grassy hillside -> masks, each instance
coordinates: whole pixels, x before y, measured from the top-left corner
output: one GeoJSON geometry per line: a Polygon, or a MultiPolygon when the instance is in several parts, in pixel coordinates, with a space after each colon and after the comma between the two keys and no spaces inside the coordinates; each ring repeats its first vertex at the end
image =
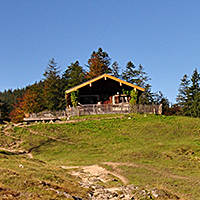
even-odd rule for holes
{"type": "Polygon", "coordinates": [[[77,180],[73,177],[67,174],[65,170],[58,166],[81,165],[87,165],[98,164],[110,170],[117,170],[125,177],[129,180],[129,184],[144,187],[155,187],[165,189],[177,195],[183,199],[200,199],[199,189],[200,187],[200,119],[181,117],[169,117],[153,115],[110,115],[92,116],[76,118],[73,122],[60,124],[40,124],[23,127],[18,127],[2,128],[0,146],[2,150],[0,152],[0,189],[5,192],[11,191],[15,194],[23,191],[25,200],[29,194],[37,198],[53,199],[62,197],[51,191],[42,189],[48,182],[54,189],[59,188],[59,191],[68,191],[68,193],[83,197],[88,189],[80,189],[77,180]],[[9,152],[5,149],[19,150],[20,149],[30,153],[34,158],[30,158],[27,154],[16,154],[16,152],[9,152]],[[20,164],[24,166],[23,168],[19,167],[20,164]]]}

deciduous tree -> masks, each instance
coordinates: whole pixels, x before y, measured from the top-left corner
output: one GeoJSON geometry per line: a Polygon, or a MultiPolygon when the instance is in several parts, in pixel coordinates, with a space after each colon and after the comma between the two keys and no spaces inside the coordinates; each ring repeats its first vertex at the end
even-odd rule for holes
{"type": "Polygon", "coordinates": [[[21,107],[21,108],[24,112],[25,113],[36,113],[40,111],[40,105],[38,101],[38,96],[36,92],[35,91],[31,91],[29,88],[26,93],[22,96],[21,107]]]}
{"type": "Polygon", "coordinates": [[[36,94],[34,96],[38,97],[35,100],[35,101],[37,105],[36,107],[38,108],[34,110],[36,111],[34,112],[39,112],[45,110],[45,105],[44,90],[44,81],[40,80],[42,81],[36,82],[32,85],[27,87],[26,86],[26,90],[30,90],[36,94]]]}
{"type": "Polygon", "coordinates": [[[99,48],[97,52],[93,51],[93,52],[90,59],[89,58],[87,67],[90,69],[88,70],[90,71],[86,72],[86,79],[91,79],[96,77],[105,73],[107,73],[111,72],[111,71],[110,67],[109,69],[110,61],[111,60],[107,53],[102,50],[102,48],[99,48]]]}
{"type": "Polygon", "coordinates": [[[24,117],[24,110],[21,108],[23,107],[22,104],[23,100],[22,98],[18,98],[16,103],[13,104],[14,109],[11,111],[10,115],[11,121],[15,123],[22,122],[24,117]]]}

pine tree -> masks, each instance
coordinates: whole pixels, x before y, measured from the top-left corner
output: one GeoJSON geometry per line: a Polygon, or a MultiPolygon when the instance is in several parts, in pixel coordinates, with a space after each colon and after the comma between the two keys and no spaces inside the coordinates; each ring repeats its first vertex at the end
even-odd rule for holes
{"type": "Polygon", "coordinates": [[[180,83],[178,91],[180,92],[178,94],[176,100],[178,104],[178,106],[182,107],[184,113],[187,108],[186,104],[188,99],[188,91],[190,83],[190,80],[187,74],[185,74],[181,80],[181,83],[180,83]]]}
{"type": "Polygon", "coordinates": [[[124,72],[122,72],[122,79],[124,79],[124,80],[133,84],[135,84],[138,76],[137,72],[136,67],[130,60],[127,64],[124,72]]]}
{"type": "Polygon", "coordinates": [[[145,90],[139,97],[138,104],[147,105],[151,105],[155,104],[154,101],[154,95],[151,91],[151,86],[150,84],[146,84],[144,88],[145,90]]]}
{"type": "Polygon", "coordinates": [[[136,77],[135,83],[136,85],[141,87],[144,88],[145,88],[148,81],[152,79],[151,78],[150,79],[148,75],[145,71],[145,68],[140,64],[137,70],[136,71],[137,79],[136,77]]]}
{"type": "Polygon", "coordinates": [[[185,114],[189,116],[196,117],[200,117],[200,111],[199,107],[200,101],[199,97],[200,87],[200,75],[197,71],[197,69],[195,69],[191,78],[191,85],[188,89],[188,93],[187,106],[188,109],[185,110],[185,114]]]}
{"type": "Polygon", "coordinates": [[[61,80],[59,75],[60,73],[60,67],[57,67],[57,63],[55,61],[53,57],[49,62],[44,74],[43,74],[45,78],[44,81],[44,87],[45,105],[46,109],[51,110],[60,110],[62,107],[62,88],[60,88],[61,84],[61,80]]]}
{"type": "Polygon", "coordinates": [[[113,76],[117,78],[120,78],[121,77],[120,72],[120,68],[117,62],[115,61],[111,66],[111,73],[113,73],[113,76]]]}
{"type": "Polygon", "coordinates": [[[182,108],[183,112],[184,115],[189,116],[196,117],[200,117],[200,75],[197,70],[198,69],[195,69],[192,75],[191,79],[189,79],[188,75],[185,74],[181,80],[181,82],[179,88],[179,94],[177,95],[177,99],[178,105],[182,108]]]}
{"type": "Polygon", "coordinates": [[[145,91],[140,95],[137,103],[140,104],[154,104],[153,94],[151,91],[151,85],[147,82],[152,79],[150,79],[147,74],[144,70],[145,70],[143,66],[141,64],[137,69],[136,66],[130,61],[129,61],[126,66],[126,68],[124,72],[122,74],[122,78],[128,82],[129,82],[136,85],[141,87],[145,89],[145,91]]]}
{"type": "Polygon", "coordinates": [[[80,65],[78,61],[74,62],[76,63],[71,63],[70,67],[69,65],[68,67],[64,73],[63,73],[62,77],[62,81],[65,86],[65,90],[76,86],[80,84],[85,80],[84,78],[85,74],[83,69],[80,65]]]}

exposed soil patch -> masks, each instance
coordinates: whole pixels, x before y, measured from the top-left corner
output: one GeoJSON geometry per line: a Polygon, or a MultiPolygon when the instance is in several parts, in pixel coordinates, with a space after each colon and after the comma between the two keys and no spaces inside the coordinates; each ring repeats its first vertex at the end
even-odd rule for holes
{"type": "Polygon", "coordinates": [[[3,147],[0,147],[0,151],[5,151],[5,153],[8,152],[12,154],[16,154],[17,155],[21,154],[25,154],[29,156],[31,158],[33,158],[33,156],[30,152],[23,150],[19,147],[20,145],[23,141],[20,138],[20,140],[16,137],[12,136],[7,130],[11,129],[13,127],[9,126],[7,127],[3,130],[2,131],[5,135],[11,138],[15,139],[15,142],[14,142],[10,144],[6,144],[7,146],[7,148],[3,147]]]}
{"type": "MultiPolygon", "coordinates": [[[[132,199],[179,199],[179,197],[166,190],[154,188],[150,190],[145,189],[136,187],[132,185],[127,185],[128,183],[128,179],[120,174],[117,170],[117,166],[122,165],[126,165],[126,163],[115,163],[109,162],[111,163],[102,163],[109,165],[113,167],[114,171],[110,171],[98,165],[84,166],[59,166],[64,169],[68,169],[70,174],[75,176],[80,179],[80,186],[88,188],[92,188],[93,190],[94,191],[87,195],[89,195],[89,199],[91,200],[114,199],[112,200],[119,199],[127,200],[132,199]],[[102,183],[106,183],[108,182],[115,182],[116,187],[104,187],[102,183]],[[124,185],[120,184],[119,179],[124,185]]],[[[135,166],[139,167],[136,164],[135,166]]]]}
{"type": "Polygon", "coordinates": [[[34,131],[30,129],[26,128],[27,130],[33,134],[43,136],[56,141],[64,143],[72,144],[74,143],[71,143],[71,142],[60,139],[47,135],[34,131]]]}
{"type": "MultiPolygon", "coordinates": [[[[67,169],[79,169],[79,171],[74,171],[70,174],[78,176],[85,180],[86,180],[87,178],[89,182],[89,179],[90,179],[94,178],[99,180],[100,181],[105,183],[106,182],[113,180],[113,178],[109,175],[112,175],[117,178],[121,180],[124,184],[126,184],[128,183],[128,179],[127,179],[123,176],[116,172],[113,172],[109,171],[102,167],[97,165],[92,165],[90,166],[83,166],[79,167],[75,166],[61,166],[62,168],[67,169]],[[91,178],[88,179],[88,177],[86,175],[86,174],[91,178]]],[[[94,181],[93,179],[92,181],[94,181]]]]}

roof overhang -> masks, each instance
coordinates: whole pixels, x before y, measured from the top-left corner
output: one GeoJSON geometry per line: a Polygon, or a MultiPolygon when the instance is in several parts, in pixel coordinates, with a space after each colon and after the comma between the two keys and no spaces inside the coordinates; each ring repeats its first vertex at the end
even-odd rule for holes
{"type": "Polygon", "coordinates": [[[135,89],[139,90],[143,92],[145,91],[145,89],[130,83],[115,77],[108,74],[104,74],[102,75],[101,75],[88,81],[83,83],[79,85],[69,89],[64,92],[67,94],[68,94],[81,88],[85,86],[90,85],[94,82],[103,78],[109,78],[120,83],[121,84],[123,84],[131,87],[135,89]]]}

